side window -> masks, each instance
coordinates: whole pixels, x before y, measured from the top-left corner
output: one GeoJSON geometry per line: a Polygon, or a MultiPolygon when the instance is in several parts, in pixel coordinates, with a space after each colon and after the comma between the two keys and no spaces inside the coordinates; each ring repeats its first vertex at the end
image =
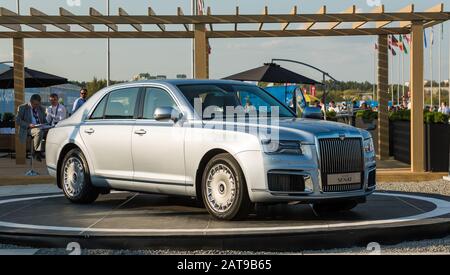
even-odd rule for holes
{"type": "Polygon", "coordinates": [[[144,106],[143,111],[143,119],[153,119],[156,108],[161,107],[171,107],[179,111],[179,109],[176,104],[172,97],[165,90],[158,88],[147,88],[145,94],[144,106]]]}
{"type": "Polygon", "coordinates": [[[135,113],[136,103],[139,91],[139,88],[126,88],[128,89],[123,89],[111,92],[109,95],[108,100],[106,106],[105,115],[104,119],[132,119],[135,113]]]}
{"type": "Polygon", "coordinates": [[[104,117],[104,113],[106,104],[108,97],[109,96],[105,96],[97,106],[95,110],[92,114],[90,118],[91,119],[103,119],[104,117]]]}

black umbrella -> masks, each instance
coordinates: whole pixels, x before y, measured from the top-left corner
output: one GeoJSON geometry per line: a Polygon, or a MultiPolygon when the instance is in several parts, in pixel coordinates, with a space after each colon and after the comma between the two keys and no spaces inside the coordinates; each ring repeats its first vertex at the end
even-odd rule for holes
{"type": "Polygon", "coordinates": [[[253,69],[246,71],[224,78],[224,79],[246,81],[253,81],[275,83],[288,83],[305,84],[316,85],[321,83],[309,78],[286,69],[277,64],[273,63],[265,63],[264,66],[253,69]]]}
{"type": "MultiPolygon", "coordinates": [[[[25,68],[25,88],[35,88],[46,87],[68,83],[68,79],[38,71],[27,68],[25,68]]],[[[0,89],[14,89],[14,70],[12,66],[9,69],[0,74],[0,89]]]]}

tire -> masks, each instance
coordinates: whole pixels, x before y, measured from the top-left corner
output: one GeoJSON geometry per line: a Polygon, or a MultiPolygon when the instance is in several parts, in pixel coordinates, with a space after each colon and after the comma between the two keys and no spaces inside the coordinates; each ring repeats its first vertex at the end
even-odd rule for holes
{"type": "Polygon", "coordinates": [[[248,191],[244,175],[238,163],[230,154],[224,153],[216,156],[211,159],[206,166],[203,172],[201,191],[204,204],[209,213],[214,217],[220,220],[239,220],[247,217],[249,212],[253,209],[253,205],[249,198],[248,191]]]}
{"type": "Polygon", "coordinates": [[[70,202],[77,204],[89,204],[94,202],[98,198],[100,191],[91,184],[89,168],[86,160],[80,149],[73,149],[67,153],[64,158],[60,170],[60,183],[65,196],[70,202]]]}
{"type": "Polygon", "coordinates": [[[359,203],[356,201],[352,200],[349,200],[345,201],[336,202],[328,203],[319,203],[313,204],[313,208],[316,212],[321,213],[338,212],[349,211],[356,207],[359,203]]]}

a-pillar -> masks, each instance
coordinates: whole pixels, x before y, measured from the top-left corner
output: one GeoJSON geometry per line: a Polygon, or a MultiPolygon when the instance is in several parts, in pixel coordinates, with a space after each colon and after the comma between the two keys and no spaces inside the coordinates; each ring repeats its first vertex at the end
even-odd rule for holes
{"type": "MultiPolygon", "coordinates": [[[[13,48],[14,82],[15,110],[17,110],[20,105],[24,103],[25,99],[25,89],[24,66],[24,38],[13,38],[13,48]]],[[[15,141],[16,163],[18,165],[22,165],[26,163],[26,144],[20,143],[19,136],[18,126],[16,123],[15,141]]]]}
{"type": "Polygon", "coordinates": [[[424,45],[423,36],[424,28],[422,24],[414,22],[411,28],[412,36],[411,49],[411,83],[410,85],[411,95],[411,168],[412,172],[423,172],[425,169],[425,155],[424,132],[424,116],[423,112],[424,108],[423,102],[424,82],[424,45]]]}
{"type": "Polygon", "coordinates": [[[378,117],[378,126],[377,130],[378,138],[378,150],[377,154],[381,160],[385,160],[389,158],[389,121],[388,104],[389,100],[388,87],[389,76],[388,49],[388,39],[387,35],[378,35],[378,83],[377,96],[379,104],[378,109],[379,114],[378,117]]]}

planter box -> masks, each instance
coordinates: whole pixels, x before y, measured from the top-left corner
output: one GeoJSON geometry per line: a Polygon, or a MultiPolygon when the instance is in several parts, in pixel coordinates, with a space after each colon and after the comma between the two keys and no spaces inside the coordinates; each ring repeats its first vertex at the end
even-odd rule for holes
{"type": "Polygon", "coordinates": [[[397,160],[411,165],[410,142],[410,121],[390,121],[390,155],[395,156],[393,157],[397,160]]]}
{"type": "MultiPolygon", "coordinates": [[[[446,172],[449,168],[450,124],[424,124],[425,159],[426,170],[434,172],[446,172]]],[[[397,160],[411,165],[410,148],[410,121],[390,121],[390,154],[397,160]]]]}
{"type": "Polygon", "coordinates": [[[426,166],[427,171],[438,172],[447,172],[449,168],[449,158],[450,136],[450,124],[426,124],[425,127],[426,156],[426,166]]]}

